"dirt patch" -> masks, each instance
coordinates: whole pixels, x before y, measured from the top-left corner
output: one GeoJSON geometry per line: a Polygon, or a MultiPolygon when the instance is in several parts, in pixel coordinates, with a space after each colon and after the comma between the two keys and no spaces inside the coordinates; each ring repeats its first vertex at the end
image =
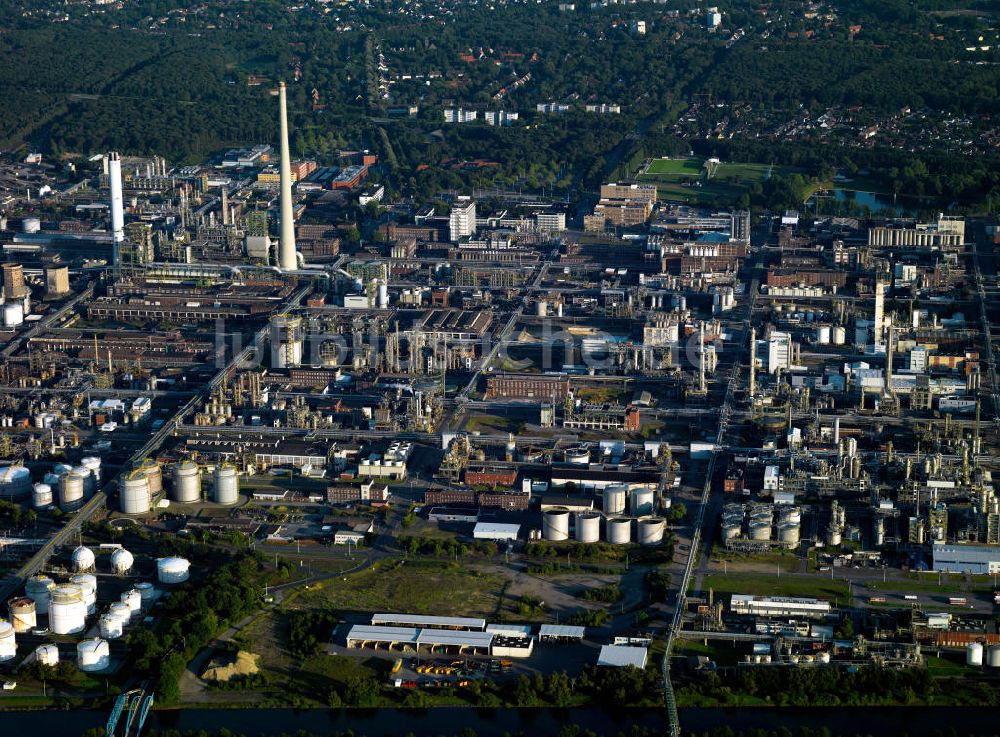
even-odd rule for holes
{"type": "Polygon", "coordinates": [[[223,664],[215,664],[211,666],[202,674],[201,678],[206,681],[223,682],[228,682],[234,678],[239,678],[259,673],[259,655],[243,651],[239,651],[231,662],[223,664]]]}

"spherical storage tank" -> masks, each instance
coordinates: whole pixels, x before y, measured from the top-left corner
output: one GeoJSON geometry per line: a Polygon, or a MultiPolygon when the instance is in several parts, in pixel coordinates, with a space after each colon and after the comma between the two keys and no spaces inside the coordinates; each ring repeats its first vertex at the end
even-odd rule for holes
{"type": "Polygon", "coordinates": [[[569,535],[569,511],[564,508],[546,510],[543,514],[543,539],[550,541],[564,541],[568,539],[569,535]]]}
{"type": "Polygon", "coordinates": [[[50,577],[43,575],[37,575],[28,579],[25,586],[25,592],[27,597],[35,602],[37,614],[47,614],[50,594],[51,590],[55,587],[55,582],[50,577]]]}
{"type": "Polygon", "coordinates": [[[118,618],[108,613],[101,616],[99,623],[99,630],[101,638],[108,640],[120,639],[124,633],[122,621],[118,618]]]}
{"type": "Polygon", "coordinates": [[[92,550],[84,546],[80,546],[75,549],[72,554],[72,562],[73,570],[80,573],[92,570],[95,565],[95,556],[92,550]]]}
{"type": "Polygon", "coordinates": [[[654,517],[647,517],[637,521],[637,539],[640,545],[651,546],[658,545],[662,543],[665,526],[665,519],[654,517]]]}
{"type": "Polygon", "coordinates": [[[654,510],[655,492],[650,489],[636,489],[631,492],[631,512],[632,516],[645,516],[653,514],[654,510]]]}
{"type": "Polygon", "coordinates": [[[966,663],[970,666],[982,666],[983,662],[984,646],[979,643],[972,643],[968,645],[966,653],[966,663]]]}
{"type": "Polygon", "coordinates": [[[97,579],[93,574],[78,574],[70,577],[70,583],[79,586],[83,594],[84,601],[87,607],[87,613],[92,614],[96,612],[97,579]]]}
{"type": "Polygon", "coordinates": [[[74,511],[78,509],[83,505],[85,496],[85,481],[83,477],[74,471],[70,471],[60,477],[59,494],[59,506],[64,511],[74,511]]]}
{"type": "Polygon", "coordinates": [[[9,466],[0,469],[0,498],[12,500],[21,500],[30,496],[32,489],[30,471],[23,466],[9,466]]]}
{"type": "Polygon", "coordinates": [[[120,494],[121,511],[125,514],[134,515],[146,514],[150,511],[151,503],[151,494],[148,477],[140,472],[135,472],[125,479],[121,485],[120,494]]]}
{"type": "Polygon", "coordinates": [[[134,564],[134,556],[127,550],[122,548],[115,551],[111,557],[111,564],[113,572],[118,575],[125,575],[131,570],[134,564]]]}
{"type": "Polygon", "coordinates": [[[631,541],[631,528],[632,522],[630,518],[622,517],[608,518],[606,522],[606,536],[607,542],[614,544],[629,544],[631,541]]]}
{"type": "Polygon", "coordinates": [[[36,659],[40,664],[50,666],[56,666],[59,662],[59,651],[57,646],[53,644],[44,644],[37,647],[34,652],[36,659]]]}
{"type": "Polygon", "coordinates": [[[214,475],[214,503],[229,505],[234,504],[238,501],[239,491],[239,483],[237,470],[234,466],[227,464],[223,464],[216,468],[214,475]]]}
{"type": "Polygon", "coordinates": [[[49,611],[49,617],[50,631],[54,634],[66,635],[81,632],[85,629],[85,624],[87,609],[80,586],[66,584],[55,588],[50,592],[49,611]]]}
{"type": "Polygon", "coordinates": [[[29,632],[37,626],[37,608],[35,602],[31,599],[27,597],[19,597],[10,600],[8,603],[8,611],[10,616],[10,620],[16,632],[21,633],[29,632]]]}
{"type": "Polygon", "coordinates": [[[189,561],[183,558],[175,557],[168,557],[157,560],[157,565],[158,579],[161,583],[174,584],[183,582],[188,579],[190,565],[189,561]]]}
{"type": "Polygon", "coordinates": [[[81,641],[77,647],[77,664],[80,671],[90,672],[105,670],[110,665],[110,651],[108,641],[99,638],[81,641]]]}
{"type": "Polygon", "coordinates": [[[990,646],[987,651],[987,665],[992,668],[1000,668],[1000,646],[990,646]]]}
{"type": "Polygon", "coordinates": [[[54,497],[52,487],[46,483],[39,483],[34,485],[32,492],[32,506],[37,509],[51,506],[54,501],[54,497]]]}
{"type": "Polygon", "coordinates": [[[626,502],[626,488],[623,486],[608,486],[603,490],[602,494],[603,512],[607,516],[624,514],[626,502]]]}
{"type": "Polygon", "coordinates": [[[16,643],[15,630],[12,624],[4,620],[0,620],[0,662],[10,660],[16,657],[16,643]]]}
{"type": "Polygon", "coordinates": [[[594,512],[583,512],[576,515],[576,523],[575,536],[577,541],[583,543],[595,543],[600,541],[600,524],[601,516],[594,512]]]}
{"type": "Polygon", "coordinates": [[[180,503],[198,503],[201,499],[201,479],[199,467],[194,461],[186,460],[175,465],[173,469],[173,491],[172,500],[180,503]]]}

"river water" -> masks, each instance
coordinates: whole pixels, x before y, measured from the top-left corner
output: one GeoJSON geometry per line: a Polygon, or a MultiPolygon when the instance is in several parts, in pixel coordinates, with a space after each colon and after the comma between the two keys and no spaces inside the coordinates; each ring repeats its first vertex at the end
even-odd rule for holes
{"type": "MultiPolygon", "coordinates": [[[[192,709],[152,712],[147,723],[148,728],[215,731],[224,728],[252,737],[293,734],[300,729],[322,737],[350,730],[358,737],[402,737],[410,732],[417,737],[452,737],[465,728],[473,728],[480,737],[499,737],[504,734],[543,737],[556,734],[563,725],[576,724],[604,735],[630,734],[633,724],[666,732],[665,711],[653,709],[606,710],[595,708],[563,709],[500,709],[438,708],[425,710],[380,709],[376,710],[192,709]]],[[[936,737],[955,728],[957,735],[996,735],[1000,730],[997,710],[982,708],[897,707],[855,708],[820,708],[680,709],[683,731],[698,732],[728,726],[737,731],[759,728],[768,729],[808,727],[815,730],[827,727],[833,735],[907,735],[911,737],[936,737]]],[[[53,711],[0,712],[0,735],[15,737],[78,737],[85,729],[104,726],[107,712],[78,710],[61,712],[53,711]]]]}

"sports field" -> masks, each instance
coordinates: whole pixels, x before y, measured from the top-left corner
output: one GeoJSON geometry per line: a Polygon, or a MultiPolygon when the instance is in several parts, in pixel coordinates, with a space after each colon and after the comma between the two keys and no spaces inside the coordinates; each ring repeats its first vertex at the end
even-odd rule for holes
{"type": "Polygon", "coordinates": [[[656,183],[660,198],[702,205],[713,204],[734,204],[752,185],[764,183],[771,175],[791,173],[792,169],[761,163],[731,163],[725,162],[713,163],[706,167],[704,158],[699,157],[653,159],[639,175],[639,180],[656,183]]]}

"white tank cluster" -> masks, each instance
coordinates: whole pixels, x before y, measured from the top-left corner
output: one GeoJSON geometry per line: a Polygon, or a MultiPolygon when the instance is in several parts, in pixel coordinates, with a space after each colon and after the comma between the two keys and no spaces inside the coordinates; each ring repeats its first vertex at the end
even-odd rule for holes
{"type": "Polygon", "coordinates": [[[43,575],[37,575],[28,579],[25,586],[25,595],[35,603],[37,614],[48,614],[50,593],[56,586],[54,580],[47,576],[43,575]]]}
{"type": "Polygon", "coordinates": [[[66,584],[52,589],[50,593],[48,614],[49,618],[50,631],[54,634],[65,635],[78,633],[84,631],[86,625],[87,605],[85,601],[83,592],[78,585],[66,584]]]}
{"type": "Polygon", "coordinates": [[[71,559],[73,570],[78,573],[88,572],[94,569],[96,560],[95,555],[91,549],[84,546],[79,546],[73,551],[71,559]]]}
{"type": "Polygon", "coordinates": [[[0,619],[0,662],[8,661],[16,657],[16,640],[15,629],[13,625],[5,620],[0,619]]]}
{"type": "Polygon", "coordinates": [[[81,641],[77,647],[77,665],[80,670],[86,672],[93,672],[105,670],[110,664],[110,651],[109,644],[105,639],[95,638],[81,641]]]}
{"type": "Polygon", "coordinates": [[[59,651],[57,646],[53,644],[44,644],[38,646],[34,652],[36,660],[43,665],[55,667],[59,662],[59,651]]]}
{"type": "Polygon", "coordinates": [[[130,572],[134,564],[134,557],[128,550],[121,548],[114,551],[111,556],[111,564],[113,572],[117,575],[125,575],[130,572]]]}
{"type": "Polygon", "coordinates": [[[214,494],[213,501],[218,504],[227,505],[232,505],[237,503],[239,496],[239,481],[238,472],[235,466],[228,464],[222,464],[217,467],[214,474],[214,494]]]}
{"type": "Polygon", "coordinates": [[[198,464],[190,460],[186,460],[174,465],[173,470],[173,491],[172,500],[178,503],[185,504],[201,502],[201,474],[198,464]]]}
{"type": "Polygon", "coordinates": [[[28,498],[31,494],[32,488],[30,471],[24,466],[17,465],[0,468],[0,498],[18,501],[28,498]]]}
{"type": "Polygon", "coordinates": [[[70,584],[78,586],[83,594],[83,598],[87,608],[87,615],[96,613],[97,585],[97,578],[92,574],[75,574],[70,579],[70,584]]]}
{"type": "Polygon", "coordinates": [[[24,633],[29,632],[37,626],[37,608],[35,603],[31,598],[25,597],[17,597],[8,601],[8,612],[10,617],[10,621],[16,633],[24,633]]]}
{"type": "MultiPolygon", "coordinates": [[[[186,559],[178,557],[167,557],[158,559],[157,564],[158,579],[161,583],[168,584],[177,584],[188,580],[189,576],[190,562],[186,559]]],[[[568,530],[568,520],[567,522],[567,532],[568,530]]]]}

